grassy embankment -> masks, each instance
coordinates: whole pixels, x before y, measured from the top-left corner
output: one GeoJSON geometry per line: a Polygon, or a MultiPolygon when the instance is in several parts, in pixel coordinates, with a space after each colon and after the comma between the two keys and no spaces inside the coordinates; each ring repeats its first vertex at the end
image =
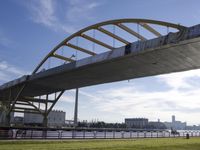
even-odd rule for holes
{"type": "Polygon", "coordinates": [[[84,150],[82,149],[87,150],[87,149],[94,150],[92,149],[101,150],[200,150],[200,138],[192,138],[188,140],[187,139],[179,138],[161,138],[157,139],[153,138],[155,139],[135,139],[113,140],[107,140],[109,139],[103,140],[61,140],[63,141],[55,140],[50,140],[44,141],[46,140],[41,140],[23,141],[25,140],[19,141],[0,141],[0,150],[84,150]]]}

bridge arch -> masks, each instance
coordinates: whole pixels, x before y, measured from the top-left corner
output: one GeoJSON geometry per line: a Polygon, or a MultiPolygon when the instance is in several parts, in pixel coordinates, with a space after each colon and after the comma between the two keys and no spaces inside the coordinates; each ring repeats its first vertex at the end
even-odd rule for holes
{"type": "Polygon", "coordinates": [[[124,45],[126,45],[130,43],[127,39],[125,39],[114,33],[104,28],[106,26],[112,25],[113,27],[117,27],[135,37],[143,41],[149,39],[143,35],[138,32],[140,31],[135,31],[126,25],[124,24],[137,24],[137,25],[142,27],[157,37],[162,36],[164,35],[162,34],[154,28],[153,29],[152,25],[155,25],[163,27],[167,27],[167,29],[171,28],[176,30],[177,31],[183,31],[186,27],[179,24],[177,24],[161,21],[145,19],[143,19],[125,18],[127,19],[119,19],[106,21],[91,25],[80,30],[71,35],[66,38],[51,50],[38,65],[34,70],[32,73],[33,74],[37,73],[41,68],[41,67],[48,59],[52,57],[63,60],[67,62],[71,62],[76,61],[70,57],[60,55],[56,53],[62,46],[70,47],[76,51],[80,51],[89,55],[93,56],[98,54],[94,52],[85,48],[70,43],[70,41],[78,37],[80,37],[106,48],[109,50],[113,50],[118,47],[115,47],[111,45],[110,46],[107,42],[100,40],[96,39],[86,34],[86,32],[93,30],[96,30],[120,42],[124,45]]]}

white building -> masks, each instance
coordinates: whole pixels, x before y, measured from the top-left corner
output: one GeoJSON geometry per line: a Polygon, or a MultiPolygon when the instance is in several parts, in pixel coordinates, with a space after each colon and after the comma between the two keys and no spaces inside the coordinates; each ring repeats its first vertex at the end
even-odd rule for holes
{"type": "MultiPolygon", "coordinates": [[[[65,125],[65,117],[66,113],[62,111],[57,110],[53,110],[49,113],[48,118],[48,127],[61,127],[65,125]]],[[[42,125],[43,121],[43,115],[39,114],[25,113],[24,114],[24,124],[27,125],[42,125]]]]}
{"type": "Polygon", "coordinates": [[[148,124],[148,119],[144,118],[125,118],[125,123],[128,128],[145,128],[148,124]]]}
{"type": "Polygon", "coordinates": [[[165,126],[169,129],[183,130],[185,130],[187,125],[187,123],[185,122],[177,121],[176,122],[175,117],[173,114],[172,118],[172,122],[164,122],[165,126]]]}

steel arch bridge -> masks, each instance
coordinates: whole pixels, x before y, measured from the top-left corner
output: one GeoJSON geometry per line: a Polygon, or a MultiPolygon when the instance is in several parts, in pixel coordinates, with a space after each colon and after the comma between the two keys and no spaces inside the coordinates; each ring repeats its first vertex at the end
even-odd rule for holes
{"type": "Polygon", "coordinates": [[[0,86],[0,100],[7,114],[7,118],[9,118],[10,112],[29,113],[33,113],[42,114],[44,117],[44,122],[46,122],[49,113],[65,91],[66,90],[87,86],[111,82],[161,74],[200,68],[200,61],[198,61],[200,54],[198,50],[199,46],[200,28],[198,25],[193,27],[187,27],[180,25],[161,21],[142,19],[129,19],[122,19],[106,21],[89,26],[73,34],[65,39],[49,52],[33,71],[31,75],[26,75],[18,79],[11,81],[0,86]],[[92,50],[88,48],[92,44],[92,50]],[[99,51],[95,49],[97,46],[100,50],[99,51]]]}
{"type": "Polygon", "coordinates": [[[102,33],[107,35],[112,38],[117,40],[122,43],[123,43],[123,46],[126,45],[130,44],[130,41],[121,37],[120,36],[113,33],[108,30],[104,29],[103,27],[111,25],[114,27],[118,27],[135,37],[142,41],[149,39],[140,34],[139,31],[135,31],[123,24],[127,23],[136,24],[141,26],[152,33],[157,37],[159,37],[163,35],[157,31],[148,24],[150,24],[162,26],[164,27],[176,29],[178,31],[183,31],[186,27],[176,24],[165,22],[153,20],[141,19],[120,19],[116,20],[112,20],[99,23],[86,27],[75,33],[65,39],[49,52],[45,58],[38,65],[33,72],[34,75],[46,61],[51,57],[53,57],[64,60],[64,61],[71,62],[76,61],[66,56],[63,57],[55,53],[63,46],[64,46],[72,48],[77,51],[80,51],[87,54],[93,56],[98,54],[90,50],[78,46],[71,43],[69,42],[78,37],[81,37],[89,41],[99,45],[103,47],[107,48],[107,50],[113,50],[117,48],[117,47],[109,45],[106,41],[99,40],[85,34],[87,32],[92,30],[96,30],[102,32],[102,33]]]}

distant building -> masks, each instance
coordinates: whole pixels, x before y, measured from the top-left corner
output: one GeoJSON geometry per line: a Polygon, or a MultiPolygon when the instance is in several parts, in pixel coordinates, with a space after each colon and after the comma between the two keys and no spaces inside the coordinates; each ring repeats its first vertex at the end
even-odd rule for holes
{"type": "Polygon", "coordinates": [[[148,124],[148,129],[166,129],[167,128],[165,124],[159,121],[157,122],[150,121],[148,124]]]}
{"type": "Polygon", "coordinates": [[[42,126],[43,120],[43,115],[41,114],[35,114],[27,112],[25,112],[24,115],[24,124],[27,125],[31,125],[42,126]]]}
{"type": "Polygon", "coordinates": [[[56,127],[54,126],[61,127],[65,125],[65,119],[66,113],[63,111],[57,111],[53,110],[55,111],[51,111],[48,116],[48,126],[53,126],[56,127]]]}
{"type": "Polygon", "coordinates": [[[65,120],[65,125],[66,127],[70,127],[74,126],[74,120],[65,120]]]}
{"type": "Polygon", "coordinates": [[[174,128],[172,129],[181,130],[185,130],[187,125],[187,123],[185,122],[177,121],[176,122],[175,117],[173,114],[172,118],[172,122],[164,122],[165,126],[169,129],[174,128]]]}
{"type": "Polygon", "coordinates": [[[126,126],[129,128],[145,128],[148,124],[148,119],[144,118],[126,118],[125,121],[126,126]]]}
{"type": "Polygon", "coordinates": [[[23,126],[24,122],[24,117],[16,116],[15,116],[13,121],[10,123],[16,126],[23,126]]]}
{"type": "MultiPolygon", "coordinates": [[[[49,113],[48,118],[48,126],[51,127],[61,127],[65,125],[65,117],[66,113],[62,111],[57,110],[53,110],[49,113]]],[[[37,125],[41,126],[43,122],[43,115],[39,114],[25,113],[24,114],[24,124],[27,125],[37,125]]]]}
{"type": "Polygon", "coordinates": [[[172,123],[175,123],[175,115],[172,115],[172,123]]]}
{"type": "Polygon", "coordinates": [[[200,130],[200,125],[193,125],[191,126],[186,126],[186,130],[200,130]]]}

